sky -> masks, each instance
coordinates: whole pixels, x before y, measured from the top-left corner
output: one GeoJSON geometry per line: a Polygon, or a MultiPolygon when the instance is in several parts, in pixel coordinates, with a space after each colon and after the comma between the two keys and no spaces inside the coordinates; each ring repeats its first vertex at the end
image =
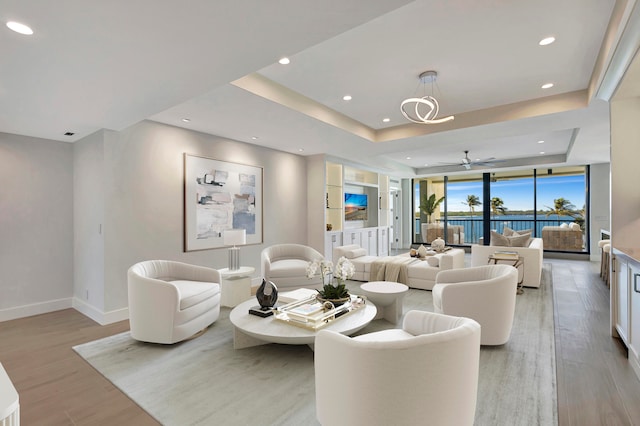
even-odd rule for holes
{"type": "MultiPolygon", "coordinates": [[[[574,176],[546,176],[537,178],[537,195],[538,199],[537,210],[546,210],[554,205],[554,199],[562,197],[571,202],[578,210],[583,208],[585,201],[585,175],[576,175],[574,176]]],[[[495,182],[491,184],[491,197],[498,197],[502,199],[507,210],[533,210],[533,178],[525,178],[495,182]]],[[[474,194],[482,201],[482,182],[471,182],[449,183],[447,189],[447,206],[449,211],[468,211],[469,207],[465,204],[468,195],[474,194]]],[[[484,206],[481,205],[475,208],[476,213],[482,211],[484,206]]]]}

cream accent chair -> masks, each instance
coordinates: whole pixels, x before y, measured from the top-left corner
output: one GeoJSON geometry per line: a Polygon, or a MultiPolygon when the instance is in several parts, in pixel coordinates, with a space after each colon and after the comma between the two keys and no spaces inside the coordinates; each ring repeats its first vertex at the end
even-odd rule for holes
{"type": "Polygon", "coordinates": [[[471,247],[471,266],[480,266],[488,264],[489,256],[497,251],[501,250],[516,251],[524,260],[524,264],[521,271],[523,281],[522,285],[525,287],[539,288],[541,284],[543,260],[544,243],[542,238],[533,238],[527,247],[496,246],[492,245],[473,244],[471,247]]]}
{"type": "Polygon", "coordinates": [[[140,341],[167,344],[172,344],[186,339],[206,328],[218,319],[220,311],[221,279],[220,273],[214,269],[169,260],[151,260],[138,263],[128,269],[128,292],[130,328],[132,338],[140,341]]]}
{"type": "Polygon", "coordinates": [[[323,255],[314,249],[305,245],[295,244],[277,244],[266,248],[262,251],[261,256],[262,277],[273,282],[280,289],[285,288],[289,289],[294,288],[320,288],[322,284],[320,274],[310,279],[307,277],[306,272],[309,262],[316,260],[324,260],[323,255]]]}
{"type": "MultiPolygon", "coordinates": [[[[432,241],[439,238],[445,239],[444,234],[444,223],[421,223],[421,232],[422,242],[425,244],[431,244],[432,241]]],[[[446,243],[455,245],[464,244],[464,227],[460,225],[447,225],[447,234],[446,243]]]]}
{"type": "Polygon", "coordinates": [[[432,290],[434,312],[471,318],[478,322],[482,326],[481,345],[502,345],[509,340],[514,318],[518,275],[517,269],[509,265],[498,264],[451,270],[440,272],[436,278],[436,283],[432,290]]]}
{"type": "Polygon", "coordinates": [[[476,407],[479,368],[480,326],[474,320],[414,310],[406,313],[402,329],[390,329],[351,338],[329,330],[320,330],[315,341],[315,378],[317,418],[323,426],[342,425],[411,425],[428,424],[442,426],[456,426],[473,425],[476,407]]]}

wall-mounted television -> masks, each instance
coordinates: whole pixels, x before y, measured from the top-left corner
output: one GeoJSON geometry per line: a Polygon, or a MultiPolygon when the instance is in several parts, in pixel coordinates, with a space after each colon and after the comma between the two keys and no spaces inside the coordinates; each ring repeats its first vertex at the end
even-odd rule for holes
{"type": "Polygon", "coordinates": [[[344,202],[345,210],[345,221],[366,221],[368,217],[368,198],[366,194],[361,194],[345,193],[345,204],[344,202]]]}

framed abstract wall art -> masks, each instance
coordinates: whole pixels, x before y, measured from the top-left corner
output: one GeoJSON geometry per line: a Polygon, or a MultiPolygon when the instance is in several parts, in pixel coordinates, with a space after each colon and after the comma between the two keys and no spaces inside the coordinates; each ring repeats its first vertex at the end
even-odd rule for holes
{"type": "Polygon", "coordinates": [[[191,155],[184,153],[184,207],[185,251],[211,249],[223,247],[223,232],[228,229],[246,229],[246,244],[260,244],[263,240],[262,218],[263,214],[263,169],[259,167],[223,161],[191,155]]]}

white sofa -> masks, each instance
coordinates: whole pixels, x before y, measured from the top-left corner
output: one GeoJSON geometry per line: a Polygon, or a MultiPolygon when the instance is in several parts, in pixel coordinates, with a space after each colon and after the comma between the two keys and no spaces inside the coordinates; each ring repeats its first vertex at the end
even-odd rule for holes
{"type": "MultiPolygon", "coordinates": [[[[464,267],[465,253],[463,249],[452,249],[444,253],[440,253],[432,256],[431,264],[425,259],[417,259],[407,267],[408,282],[406,283],[409,287],[428,290],[432,289],[435,283],[436,275],[443,270],[455,269],[464,267]]],[[[377,256],[370,256],[366,254],[366,250],[357,245],[347,245],[334,248],[333,255],[334,259],[344,256],[354,264],[355,269],[355,273],[352,279],[358,281],[370,281],[371,264],[381,258],[377,256]]]]}
{"type": "Polygon", "coordinates": [[[489,256],[499,250],[504,250],[515,251],[524,259],[523,272],[523,286],[528,287],[539,288],[541,282],[543,259],[543,242],[542,238],[533,238],[527,247],[488,246],[475,244],[471,246],[471,266],[487,265],[489,256]]]}
{"type": "Polygon", "coordinates": [[[465,251],[462,249],[452,249],[448,251],[431,256],[434,259],[438,259],[438,266],[432,266],[428,260],[419,260],[408,267],[408,281],[407,285],[412,288],[431,290],[435,284],[437,274],[442,271],[454,269],[464,268],[465,264],[465,251]]]}
{"type": "Polygon", "coordinates": [[[481,328],[475,320],[413,310],[406,313],[402,329],[388,329],[351,338],[329,330],[320,330],[316,338],[314,355],[317,418],[323,426],[342,425],[406,425],[471,426],[474,422],[478,385],[480,338],[481,328]]]}
{"type": "Polygon", "coordinates": [[[509,339],[513,323],[515,309],[518,272],[513,266],[499,264],[481,266],[440,272],[436,279],[436,283],[433,289],[433,303],[435,313],[471,318],[481,324],[481,345],[501,345],[506,343],[509,339]]]}
{"type": "Polygon", "coordinates": [[[358,281],[369,281],[371,264],[380,257],[368,255],[366,249],[362,248],[356,244],[347,245],[335,247],[333,251],[334,264],[340,257],[345,257],[353,263],[355,270],[355,272],[351,279],[358,281]]]}
{"type": "Polygon", "coordinates": [[[321,288],[322,284],[322,280],[319,274],[312,278],[307,278],[307,268],[310,262],[314,260],[324,260],[323,255],[311,247],[298,244],[276,244],[264,249],[261,254],[261,271],[262,277],[274,283],[278,289],[307,288],[321,288]]]}
{"type": "Polygon", "coordinates": [[[130,329],[132,338],[140,341],[165,344],[172,344],[186,339],[209,326],[218,319],[220,311],[221,289],[220,285],[221,277],[218,270],[169,260],[151,260],[138,263],[128,269],[128,293],[130,329]]]}

